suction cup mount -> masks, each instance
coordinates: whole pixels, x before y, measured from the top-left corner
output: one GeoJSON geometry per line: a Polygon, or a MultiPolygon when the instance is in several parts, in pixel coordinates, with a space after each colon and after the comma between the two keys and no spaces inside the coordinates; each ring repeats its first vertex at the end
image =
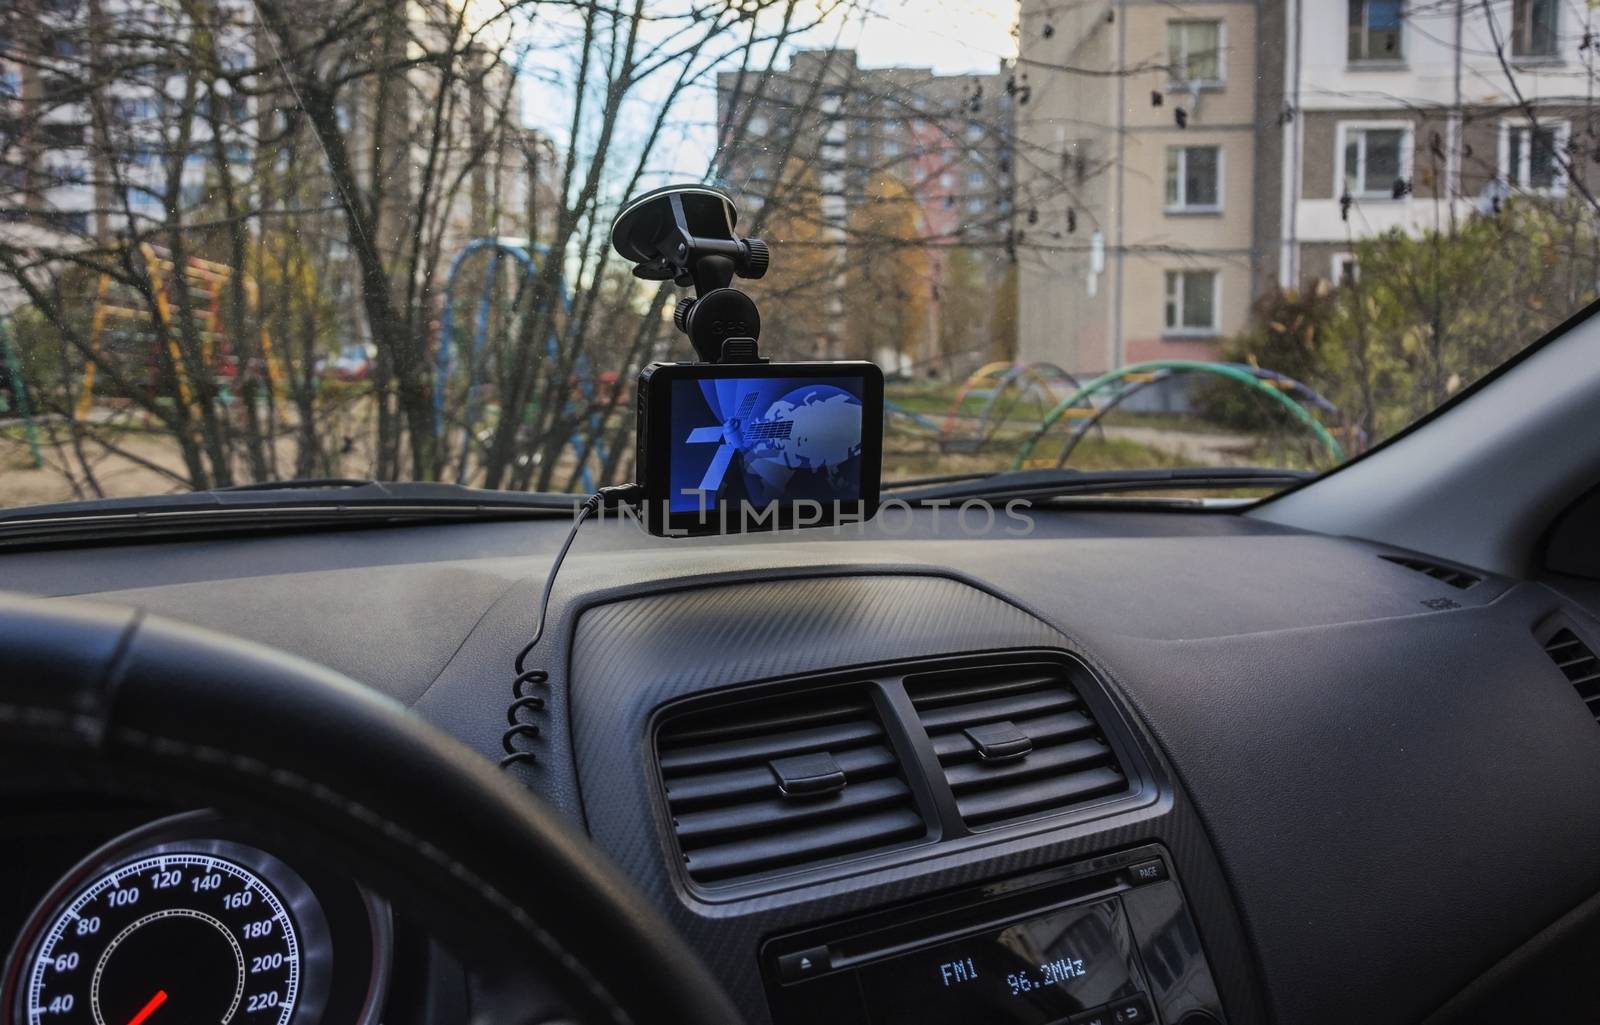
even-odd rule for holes
{"type": "Polygon", "coordinates": [[[736,235],[737,213],[731,198],[719,190],[695,184],[669,186],[651,191],[628,204],[615,219],[611,235],[613,248],[624,258],[635,264],[633,275],[644,280],[667,281],[695,289],[695,296],[682,298],[674,312],[674,324],[689,337],[701,360],[707,362],[765,362],[757,353],[761,318],[753,300],[730,285],[736,277],[755,280],[764,276],[771,260],[767,245],[761,240],[736,235]]]}

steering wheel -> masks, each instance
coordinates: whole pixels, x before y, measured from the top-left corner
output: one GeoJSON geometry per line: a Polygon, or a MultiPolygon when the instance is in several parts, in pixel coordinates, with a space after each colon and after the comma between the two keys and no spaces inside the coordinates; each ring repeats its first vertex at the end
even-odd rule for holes
{"type": "Polygon", "coordinates": [[[128,610],[68,601],[27,599],[0,594],[0,797],[69,780],[113,790],[176,795],[307,839],[428,922],[486,944],[557,991],[581,1021],[641,1025],[736,1025],[741,1018],[710,972],[600,851],[552,810],[482,757],[383,695],[321,666],[258,645],[128,610]]]}

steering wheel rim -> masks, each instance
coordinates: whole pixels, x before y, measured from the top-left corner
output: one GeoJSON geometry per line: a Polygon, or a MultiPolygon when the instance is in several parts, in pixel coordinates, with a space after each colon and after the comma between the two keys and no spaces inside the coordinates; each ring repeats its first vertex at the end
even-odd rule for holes
{"type": "Polygon", "coordinates": [[[376,691],[316,664],[260,645],[125,609],[71,601],[29,599],[0,593],[0,791],[27,781],[69,775],[120,783],[139,778],[158,789],[314,837],[319,847],[359,861],[357,873],[376,880],[397,902],[472,923],[474,929],[509,944],[570,1001],[582,1019],[641,1025],[737,1025],[742,1019],[705,965],[586,837],[487,760],[376,691]]]}

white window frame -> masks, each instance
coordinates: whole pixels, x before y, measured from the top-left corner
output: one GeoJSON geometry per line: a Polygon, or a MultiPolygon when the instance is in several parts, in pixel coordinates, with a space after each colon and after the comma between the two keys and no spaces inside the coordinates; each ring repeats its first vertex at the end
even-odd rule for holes
{"type": "Polygon", "coordinates": [[[1222,273],[1218,268],[1196,267],[1165,268],[1163,275],[1163,337],[1214,337],[1219,335],[1222,312],[1222,273]],[[1212,323],[1207,326],[1182,325],[1185,275],[1192,273],[1210,273],[1212,277],[1212,323]],[[1179,322],[1176,326],[1166,324],[1166,308],[1168,303],[1174,303],[1179,322]],[[1173,279],[1177,284],[1177,292],[1175,296],[1168,290],[1173,279]]]}
{"type": "MultiPolygon", "coordinates": [[[[1526,183],[1531,175],[1532,145],[1523,145],[1521,157],[1522,166],[1514,171],[1509,165],[1511,133],[1515,131],[1527,132],[1530,144],[1535,122],[1524,118],[1507,118],[1500,121],[1498,136],[1497,173],[1500,181],[1509,187],[1524,194],[1559,197],[1565,195],[1568,187],[1566,170],[1558,160],[1555,165],[1556,178],[1552,185],[1536,187],[1526,183]]],[[[1554,130],[1555,134],[1555,145],[1558,151],[1566,148],[1570,140],[1570,122],[1564,119],[1539,119],[1537,128],[1554,130]]]]}
{"type": "MultiPolygon", "coordinates": [[[[1517,0],[1512,0],[1508,13],[1507,42],[1513,60],[1519,62],[1548,62],[1561,60],[1561,41],[1560,34],[1562,18],[1562,3],[1558,0],[1553,3],[1553,33],[1555,45],[1553,49],[1547,52],[1517,52],[1515,43],[1517,38],[1517,0]]],[[[1527,39],[1528,33],[1524,31],[1523,38],[1527,39]]]]}
{"type": "MultiPolygon", "coordinates": [[[[1412,180],[1415,142],[1415,127],[1412,122],[1399,120],[1340,121],[1337,126],[1334,153],[1334,199],[1342,197],[1345,177],[1345,149],[1351,133],[1358,132],[1399,129],[1403,131],[1400,178],[1408,182],[1412,180]]],[[[1363,201],[1394,201],[1391,182],[1382,190],[1351,192],[1352,198],[1363,201]]],[[[1366,147],[1363,141],[1358,159],[1358,177],[1362,185],[1366,186],[1366,147]]]]}
{"type": "MultiPolygon", "coordinates": [[[[1167,52],[1169,63],[1171,59],[1171,35],[1173,27],[1180,24],[1216,24],[1218,29],[1216,61],[1217,67],[1217,77],[1213,79],[1185,80],[1169,74],[1169,91],[1182,91],[1197,87],[1203,89],[1219,89],[1225,86],[1227,79],[1227,21],[1221,18],[1205,18],[1184,17],[1168,19],[1167,52]]],[[[1181,65],[1186,69],[1190,61],[1186,42],[1181,65]]]]}
{"type": "Polygon", "coordinates": [[[1330,282],[1337,287],[1345,283],[1344,268],[1347,263],[1350,267],[1350,280],[1355,280],[1359,278],[1359,264],[1355,254],[1347,251],[1334,253],[1330,262],[1330,282]]]}
{"type": "Polygon", "coordinates": [[[1409,41],[1407,37],[1408,0],[1401,0],[1398,52],[1393,56],[1365,54],[1358,56],[1350,56],[1348,52],[1348,39],[1349,5],[1363,3],[1363,23],[1362,28],[1364,41],[1370,43],[1370,5],[1368,0],[1346,0],[1345,25],[1346,38],[1344,46],[1347,62],[1355,65],[1394,66],[1405,66],[1409,41]]]}
{"type": "MultiPolygon", "coordinates": [[[[1216,202],[1212,204],[1189,204],[1187,194],[1180,195],[1179,203],[1166,205],[1165,212],[1169,214],[1211,214],[1224,212],[1225,148],[1219,144],[1202,145],[1176,145],[1167,147],[1166,156],[1175,150],[1179,153],[1178,181],[1180,193],[1185,193],[1187,154],[1188,149],[1209,148],[1216,150],[1217,155],[1216,174],[1216,202]]],[[[1164,179],[1163,186],[1164,199],[1167,185],[1164,179]]]]}

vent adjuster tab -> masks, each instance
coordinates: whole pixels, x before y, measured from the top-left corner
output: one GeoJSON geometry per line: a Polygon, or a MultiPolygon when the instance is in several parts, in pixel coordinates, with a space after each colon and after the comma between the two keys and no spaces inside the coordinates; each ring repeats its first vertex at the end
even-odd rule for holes
{"type": "Polygon", "coordinates": [[[789,799],[804,799],[830,795],[843,790],[846,785],[846,775],[828,751],[822,751],[769,760],[768,764],[777,779],[780,793],[789,799]]]}
{"type": "Polygon", "coordinates": [[[977,750],[981,759],[986,762],[997,763],[1013,761],[1025,758],[1032,750],[1032,740],[1008,719],[989,723],[967,727],[963,732],[977,750]]]}

